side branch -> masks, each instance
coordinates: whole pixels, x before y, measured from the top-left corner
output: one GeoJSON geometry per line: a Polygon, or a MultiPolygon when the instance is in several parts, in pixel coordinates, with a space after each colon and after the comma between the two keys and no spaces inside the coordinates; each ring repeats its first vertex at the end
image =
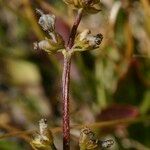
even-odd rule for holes
{"type": "Polygon", "coordinates": [[[71,49],[74,43],[75,38],[77,31],[77,29],[81,20],[83,11],[82,7],[81,9],[78,10],[78,13],[75,20],[71,30],[68,42],[67,47],[69,49],[71,49]]]}

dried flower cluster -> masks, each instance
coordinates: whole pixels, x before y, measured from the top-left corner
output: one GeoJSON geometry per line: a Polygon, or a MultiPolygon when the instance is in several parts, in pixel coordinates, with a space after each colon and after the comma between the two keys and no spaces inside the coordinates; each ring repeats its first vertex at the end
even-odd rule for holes
{"type": "Polygon", "coordinates": [[[98,148],[98,141],[95,136],[95,134],[91,131],[92,130],[86,127],[85,128],[81,130],[80,138],[79,141],[79,145],[81,150],[94,150],[94,149],[98,148]]]}
{"type": "Polygon", "coordinates": [[[39,122],[39,132],[35,134],[35,135],[31,141],[30,143],[34,150],[56,150],[56,148],[53,142],[53,137],[51,132],[48,128],[47,121],[46,119],[41,119],[39,122]]]}
{"type": "MultiPolygon", "coordinates": [[[[43,30],[47,32],[49,36],[49,38],[47,37],[43,40],[39,42],[35,42],[34,45],[34,49],[41,49],[49,53],[63,52],[64,55],[65,53],[64,54],[65,48],[65,44],[63,39],[61,35],[58,34],[55,30],[55,16],[53,15],[48,14],[44,14],[41,10],[37,9],[37,13],[40,15],[41,15],[38,22],[40,26],[41,26],[43,30]]],[[[103,38],[102,34],[92,35],[90,31],[87,29],[77,35],[75,38],[75,42],[72,48],[72,53],[76,51],[83,51],[92,50],[98,48],[101,43],[103,38]]],[[[95,1],[90,4],[94,4],[97,2],[95,1]]]]}
{"type": "Polygon", "coordinates": [[[85,12],[92,13],[98,13],[101,9],[100,4],[100,0],[63,0],[67,5],[72,7],[73,8],[80,9],[78,8],[83,8],[85,12]]]}
{"type": "Polygon", "coordinates": [[[81,132],[79,142],[80,150],[98,150],[106,148],[110,148],[114,143],[115,142],[111,139],[103,141],[98,140],[95,135],[93,131],[92,133],[92,130],[86,127],[82,129],[81,132]]]}
{"type": "Polygon", "coordinates": [[[98,48],[101,43],[103,38],[102,34],[92,35],[90,31],[91,30],[87,30],[87,29],[85,30],[77,36],[75,40],[75,44],[74,47],[75,51],[81,51],[92,50],[98,48]]]}
{"type": "MultiPolygon", "coordinates": [[[[45,119],[41,119],[39,122],[39,130],[35,135],[31,141],[30,143],[34,150],[57,150],[54,144],[53,137],[51,132],[48,128],[47,120],[45,119]]],[[[102,140],[97,139],[94,132],[89,128],[88,127],[84,127],[81,131],[79,140],[79,144],[80,150],[98,150],[106,148],[110,148],[114,143],[115,142],[111,139],[100,141],[102,140]]]]}
{"type": "Polygon", "coordinates": [[[46,39],[39,42],[35,42],[34,45],[34,49],[41,49],[49,53],[54,53],[60,50],[61,52],[61,49],[64,49],[64,44],[65,46],[63,39],[55,30],[55,16],[53,15],[48,14],[44,14],[41,10],[37,9],[37,13],[42,16],[39,18],[39,22],[38,22],[40,26],[41,26],[43,30],[47,32],[50,38],[44,38],[46,39]]]}

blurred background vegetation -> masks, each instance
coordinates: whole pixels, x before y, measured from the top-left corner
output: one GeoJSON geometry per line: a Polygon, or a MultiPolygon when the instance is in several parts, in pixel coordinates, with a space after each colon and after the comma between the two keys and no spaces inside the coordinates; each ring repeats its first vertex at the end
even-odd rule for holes
{"type": "MultiPolygon", "coordinates": [[[[150,111],[150,4],[149,0],[101,0],[102,6],[102,11],[95,15],[84,15],[79,28],[79,32],[86,28],[90,29],[93,33],[102,33],[104,38],[100,49],[88,52],[77,53],[72,60],[71,77],[71,102],[70,106],[71,116],[71,124],[89,124],[95,122],[132,118],[143,118],[149,115],[150,111]]],[[[39,8],[46,12],[55,14],[57,18],[56,25],[56,29],[63,37],[66,42],[67,40],[71,25],[74,19],[75,13],[72,9],[67,7],[61,0],[0,0],[0,138],[0,150],[30,150],[31,148],[28,142],[28,137],[24,135],[12,136],[4,138],[4,134],[25,130],[32,130],[37,128],[38,120],[43,117],[48,119],[50,127],[61,126],[61,112],[62,108],[61,87],[61,76],[63,64],[63,59],[60,54],[48,56],[44,51],[33,51],[33,42],[43,39],[45,33],[42,31],[37,23],[38,17],[35,12],[35,8],[39,8]]],[[[110,137],[114,139],[116,144],[112,149],[117,150],[150,150],[150,119],[143,119],[143,121],[132,124],[122,124],[115,126],[110,125],[109,128],[95,128],[97,135],[101,138],[106,137],[110,137]]],[[[78,140],[77,135],[78,131],[75,130],[72,134],[72,149],[78,149],[78,140]]],[[[61,134],[56,137],[56,146],[61,150],[61,134]]]]}

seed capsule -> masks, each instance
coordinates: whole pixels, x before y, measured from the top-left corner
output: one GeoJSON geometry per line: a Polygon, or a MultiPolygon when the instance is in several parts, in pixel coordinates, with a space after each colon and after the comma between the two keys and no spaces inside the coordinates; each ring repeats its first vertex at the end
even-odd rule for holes
{"type": "Polygon", "coordinates": [[[45,51],[49,53],[53,53],[57,52],[62,49],[64,48],[64,47],[63,43],[56,43],[48,39],[44,39],[46,40],[43,40],[39,42],[36,42],[32,45],[34,45],[34,49],[36,50],[40,49],[45,51]]]}
{"type": "Polygon", "coordinates": [[[89,30],[85,30],[77,36],[75,40],[74,50],[75,49],[79,49],[76,51],[81,51],[92,50],[98,48],[101,43],[103,38],[102,34],[92,35],[89,30]]]}
{"type": "Polygon", "coordinates": [[[36,9],[36,12],[40,15],[42,16],[39,18],[39,22],[38,22],[43,29],[43,30],[47,32],[49,36],[49,38],[44,38],[46,39],[39,42],[35,42],[34,45],[34,49],[41,49],[49,53],[54,53],[60,50],[61,52],[62,48],[63,50],[65,46],[64,41],[61,35],[56,32],[55,29],[55,16],[53,15],[48,14],[44,14],[42,10],[38,9],[36,9]]]}
{"type": "Polygon", "coordinates": [[[48,31],[53,32],[55,28],[55,16],[54,15],[46,14],[43,13],[42,10],[36,9],[36,12],[42,16],[40,17],[38,22],[40,26],[41,26],[44,31],[48,31]]]}

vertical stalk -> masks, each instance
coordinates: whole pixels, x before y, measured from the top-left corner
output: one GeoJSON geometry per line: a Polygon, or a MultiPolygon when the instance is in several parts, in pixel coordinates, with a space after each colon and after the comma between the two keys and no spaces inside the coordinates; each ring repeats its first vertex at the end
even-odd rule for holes
{"type": "Polygon", "coordinates": [[[71,57],[65,57],[64,60],[63,76],[62,82],[63,86],[63,92],[62,90],[63,94],[63,146],[64,150],[69,150],[70,148],[70,120],[69,105],[69,91],[70,75],[70,71],[71,61],[71,57]]]}
{"type": "Polygon", "coordinates": [[[68,42],[65,53],[64,58],[63,74],[62,77],[62,87],[63,103],[63,150],[70,150],[70,120],[69,103],[69,91],[70,75],[71,59],[71,54],[69,52],[71,49],[74,43],[75,38],[77,31],[77,29],[81,20],[82,16],[83,9],[79,9],[75,20],[71,30],[68,42]]]}

